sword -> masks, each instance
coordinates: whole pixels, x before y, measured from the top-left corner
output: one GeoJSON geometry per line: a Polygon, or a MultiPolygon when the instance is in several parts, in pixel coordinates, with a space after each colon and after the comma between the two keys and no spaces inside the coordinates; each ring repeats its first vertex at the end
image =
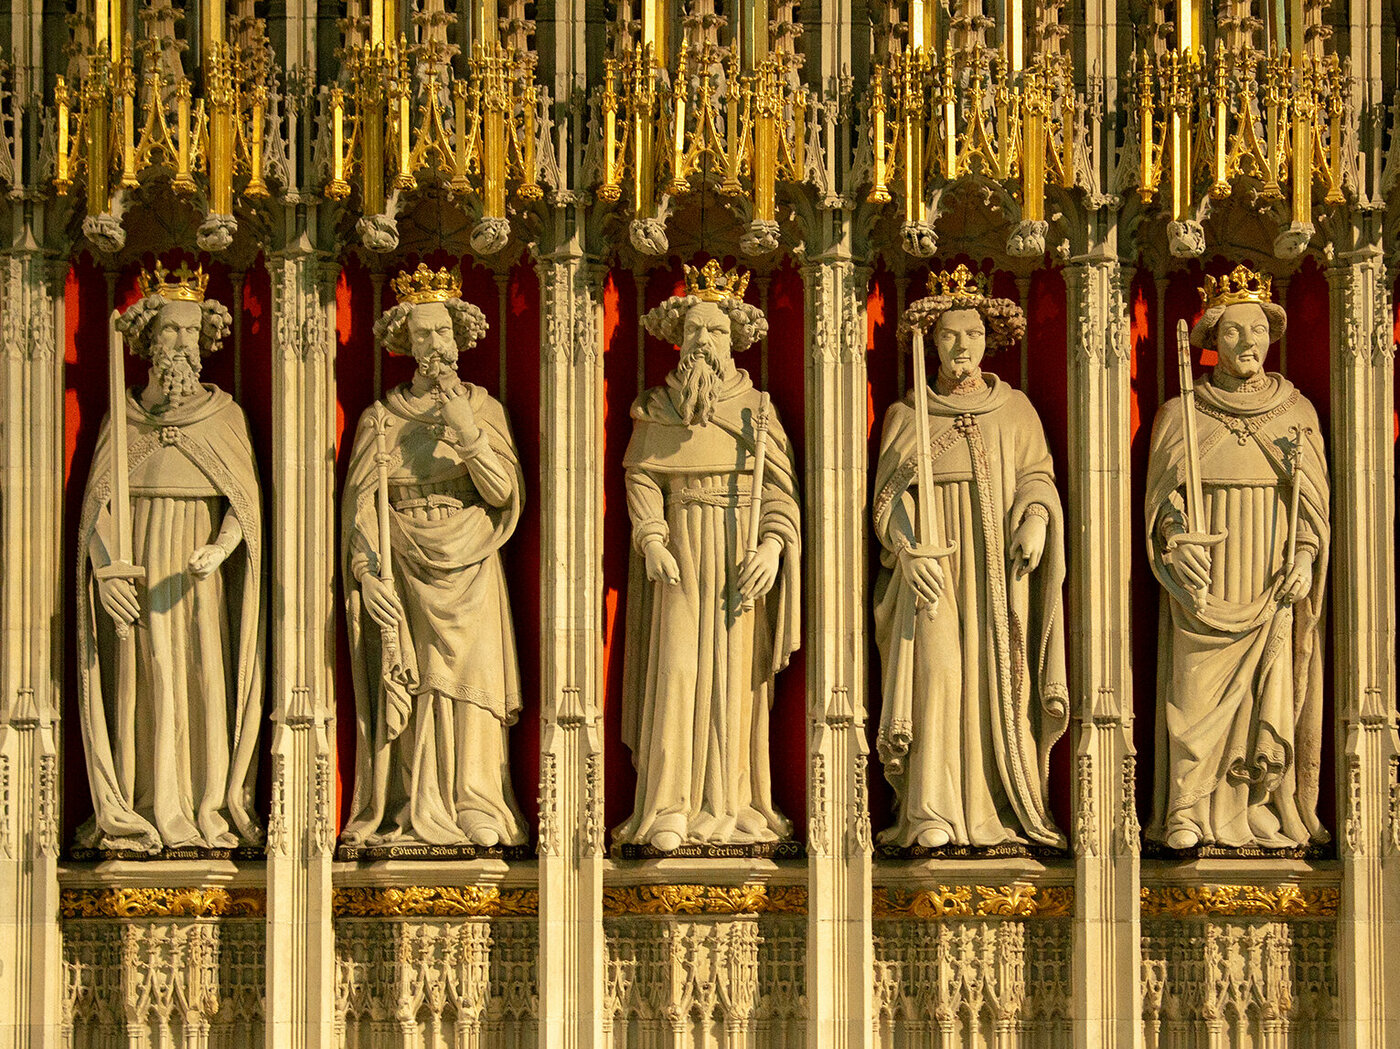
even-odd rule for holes
{"type": "MultiPolygon", "coordinates": [[[[766,466],[769,421],[771,401],[769,393],[761,392],[758,414],[754,421],[756,451],[753,477],[751,487],[751,506],[746,560],[756,555],[758,548],[761,511],[761,495],[766,466]]],[[[740,613],[750,611],[754,606],[753,599],[744,599],[740,607],[740,613]]]]}
{"type": "MultiPolygon", "coordinates": [[[[1187,531],[1169,539],[1165,557],[1169,562],[1176,547],[1185,543],[1207,546],[1217,545],[1226,538],[1226,533],[1209,533],[1207,528],[1197,433],[1194,383],[1188,325],[1182,318],[1177,325],[1177,350],[1182,402],[1186,468],[1185,504],[1187,531]]],[[[1198,596],[1203,596],[1207,588],[1198,586],[1195,590],[1198,596]]]]}
{"type": "MultiPolygon", "coordinates": [[[[389,459],[387,444],[388,413],[381,401],[376,403],[369,409],[376,436],[377,497],[379,553],[379,579],[392,589],[393,579],[390,528],[390,499],[388,473],[389,459]]],[[[401,661],[399,632],[397,626],[381,630],[381,660],[384,676],[398,680],[401,661]]]]}
{"type": "MultiPolygon", "coordinates": [[[[923,331],[916,327],[912,333],[913,374],[917,446],[916,459],[918,482],[918,540],[910,549],[911,555],[925,557],[945,557],[956,551],[956,543],[946,544],[939,538],[933,510],[933,488],[928,411],[928,391],[923,331]]],[[[916,613],[922,612],[931,620],[937,613],[938,601],[926,602],[921,597],[916,599],[916,613]]]]}
{"type": "MultiPolygon", "coordinates": [[[[120,578],[136,581],[146,579],[146,569],[133,563],[133,544],[129,486],[126,420],[126,392],[123,343],[117,328],[118,311],[114,308],[109,315],[109,340],[110,510],[112,537],[111,559],[108,565],[94,568],[94,575],[100,580],[120,578]]],[[[130,635],[130,624],[113,616],[116,637],[124,641],[130,635]]]]}

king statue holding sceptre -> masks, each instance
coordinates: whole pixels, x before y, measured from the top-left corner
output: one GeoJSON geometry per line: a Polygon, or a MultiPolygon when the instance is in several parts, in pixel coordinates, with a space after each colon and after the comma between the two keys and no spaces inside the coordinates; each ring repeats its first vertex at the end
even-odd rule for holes
{"type": "Polygon", "coordinates": [[[1190,331],[1190,346],[1216,349],[1219,360],[1209,378],[1160,408],[1152,431],[1145,510],[1150,563],[1163,591],[1159,636],[1155,811],[1147,836],[1177,850],[1200,846],[1296,848],[1328,840],[1317,816],[1321,737],[1323,594],[1330,536],[1328,471],[1316,411],[1291,382],[1262,368],[1268,347],[1284,332],[1286,313],[1270,300],[1270,280],[1241,265],[1224,278],[1205,278],[1203,315],[1190,331]]]}

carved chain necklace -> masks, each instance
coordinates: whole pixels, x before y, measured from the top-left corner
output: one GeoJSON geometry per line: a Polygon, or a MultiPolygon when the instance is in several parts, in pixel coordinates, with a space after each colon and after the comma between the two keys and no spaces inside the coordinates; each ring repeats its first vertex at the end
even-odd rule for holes
{"type": "Polygon", "coordinates": [[[948,375],[941,369],[935,381],[935,389],[938,394],[944,396],[961,396],[980,392],[987,389],[987,384],[980,369],[976,369],[969,375],[960,380],[948,375]]]}

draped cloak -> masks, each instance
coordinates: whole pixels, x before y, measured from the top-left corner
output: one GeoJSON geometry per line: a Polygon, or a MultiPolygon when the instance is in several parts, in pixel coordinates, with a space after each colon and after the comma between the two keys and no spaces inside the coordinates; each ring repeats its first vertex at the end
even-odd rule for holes
{"type": "Polygon", "coordinates": [[[94,540],[111,551],[111,415],[103,419],[80,515],[78,569],[80,724],[95,813],[77,834],[83,846],[151,851],[178,846],[223,847],[261,842],[263,833],[252,810],[264,684],[265,620],[261,613],[263,577],[260,493],[246,418],[229,394],[207,383],[180,405],[149,413],[129,390],[125,405],[129,476],[138,474],[153,456],[181,455],[195,471],[171,488],[145,486],[131,492],[134,561],[147,570],[147,580],[136,584],[142,613],[125,640],[117,640],[112,620],[101,603],[89,553],[94,540]],[[244,536],[217,571],[200,581],[187,568],[192,553],[217,539],[224,512],[234,514],[244,536]]]}
{"type": "Polygon", "coordinates": [[[393,583],[403,609],[398,659],[387,658],[380,628],[363,606],[360,572],[380,573],[377,444],[371,410],[361,415],[342,499],[342,558],[356,702],[356,772],[350,819],[342,834],[346,843],[376,845],[400,840],[451,846],[471,842],[482,827],[492,827],[504,845],[525,842],[523,819],[514,800],[507,767],[506,728],[517,720],[521,706],[519,670],[500,549],[517,527],[523,501],[524,479],[504,408],[481,387],[464,383],[480,433],[475,446],[453,445],[436,412],[421,414],[408,399],[406,383],[385,394],[393,583]],[[482,486],[501,489],[498,506],[481,494],[482,486]]]}
{"type": "Polygon", "coordinates": [[[759,529],[760,541],[776,537],[782,547],[776,581],[749,611],[743,611],[736,584],[747,553],[760,396],[744,370],[737,370],[722,384],[710,423],[690,425],[683,420],[679,382],[673,371],[664,386],[646,390],[630,409],[635,428],[623,459],[634,544],[629,576],[622,730],[638,773],[635,811],[617,833],[620,841],[647,841],[660,829],[672,829],[688,842],[734,843],[774,840],[791,832],[791,824],[772,803],[768,729],[774,678],[800,644],[800,522],[796,476],[789,441],[770,407],[759,529]],[[659,538],[676,559],[681,579],[676,585],[646,579],[643,552],[650,539],[659,538]]]}
{"type": "Polygon", "coordinates": [[[916,612],[916,596],[896,555],[901,544],[930,537],[914,530],[918,517],[917,430],[912,391],[886,413],[875,480],[874,520],[883,565],[875,588],[876,638],[882,665],[883,700],[877,743],[886,776],[896,791],[897,819],[880,840],[901,847],[915,844],[921,831],[940,828],[952,843],[986,846],[1027,837],[1042,844],[1064,846],[1064,835],[1054,826],[1047,802],[1050,750],[1067,726],[1068,702],[1062,598],[1065,575],[1063,511],[1053,481],[1053,466],[1040,422],[1027,397],[988,374],[986,389],[967,394],[928,394],[934,540],[957,545],[954,554],[940,559],[945,583],[934,618],[916,612]],[[1017,580],[1010,554],[1011,539],[1032,505],[1043,507],[1048,518],[1044,551],[1036,570],[1017,580]]]}
{"type": "Polygon", "coordinates": [[[1264,390],[1231,392],[1209,383],[1197,385],[1197,431],[1208,531],[1225,537],[1211,548],[1211,583],[1202,596],[1179,585],[1167,562],[1164,529],[1184,530],[1185,453],[1182,401],[1174,398],[1159,410],[1152,433],[1145,504],[1149,559],[1164,592],[1159,631],[1155,810],[1148,834],[1161,841],[1178,829],[1192,830],[1205,845],[1284,847],[1328,840],[1316,814],[1321,747],[1324,586],[1328,561],[1330,484],[1319,422],[1312,404],[1284,377],[1269,372],[1264,390]],[[1309,594],[1292,606],[1278,598],[1285,572],[1291,488],[1299,485],[1297,548],[1315,554],[1309,594]],[[1295,442],[1292,426],[1312,431],[1295,442]],[[1296,474],[1288,455],[1299,444],[1296,474]]]}

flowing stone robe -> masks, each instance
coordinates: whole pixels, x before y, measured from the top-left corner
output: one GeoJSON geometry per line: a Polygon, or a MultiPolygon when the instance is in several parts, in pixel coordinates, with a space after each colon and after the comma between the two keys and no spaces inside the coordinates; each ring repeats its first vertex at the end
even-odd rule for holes
{"type": "Polygon", "coordinates": [[[985,389],[965,394],[929,393],[929,425],[934,487],[935,537],[957,550],[941,560],[945,582],[934,618],[915,613],[916,596],[895,554],[915,537],[918,512],[917,431],[912,392],[886,412],[875,481],[874,522],[883,564],[875,589],[876,642],[881,655],[883,700],[877,744],[886,775],[897,795],[897,822],[879,836],[884,843],[907,848],[926,830],[942,829],[953,844],[983,846],[1027,839],[1062,848],[1066,839],[1054,825],[1047,804],[1049,752],[1067,726],[1068,698],[1062,606],[1064,522],[1049,450],[1037,415],[1025,395],[988,374],[985,389]],[[1033,506],[1043,507],[1048,520],[1043,555],[1037,570],[1017,580],[1009,553],[1012,536],[1033,506]]]}
{"type": "Polygon", "coordinates": [[[118,640],[92,573],[93,557],[103,566],[111,561],[110,415],[103,421],[80,517],[79,611],[80,722],[95,814],[77,835],[80,846],[152,851],[183,846],[228,847],[262,841],[253,805],[264,682],[265,621],[260,611],[263,587],[260,492],[245,414],[226,392],[206,384],[180,406],[149,413],[129,391],[125,406],[134,562],[147,570],[146,583],[136,583],[142,612],[125,641],[118,640]],[[226,514],[233,514],[243,537],[220,567],[201,581],[188,570],[192,553],[218,539],[226,514]]]}
{"type": "Polygon", "coordinates": [[[1329,548],[1329,482],[1320,428],[1314,408],[1287,379],[1270,372],[1264,390],[1230,392],[1208,382],[1197,385],[1197,429],[1208,531],[1227,535],[1212,551],[1211,583],[1203,597],[1182,587],[1164,559],[1168,535],[1184,530],[1185,463],[1182,400],[1174,399],[1160,409],[1152,432],[1146,502],[1148,550],[1153,572],[1164,589],[1159,632],[1155,810],[1148,836],[1161,841],[1180,827],[1195,831],[1204,845],[1285,847],[1327,840],[1316,814],[1321,740],[1323,592],[1329,548]],[[1315,554],[1310,592],[1293,606],[1279,600],[1287,552],[1292,472],[1286,459],[1292,425],[1312,428],[1302,445],[1296,482],[1300,485],[1297,549],[1315,554]]]}
{"type": "Polygon", "coordinates": [[[774,411],[770,410],[764,482],[761,497],[759,541],[775,536],[783,545],[774,587],[744,613],[736,584],[747,553],[755,445],[754,426],[761,399],[745,371],[737,370],[722,386],[711,422],[692,426],[682,421],[680,387],[673,371],[665,386],[645,390],[630,410],[635,425],[624,459],[628,505],[633,531],[622,720],[623,739],[631,749],[638,774],[635,812],[617,833],[620,841],[646,841],[661,827],[673,828],[687,843],[743,843],[774,840],[791,833],[791,824],[772,804],[768,723],[775,677],[800,644],[800,517],[791,447],[774,411]],[[662,540],[677,561],[680,583],[649,582],[642,553],[652,537],[662,540]]]}
{"type": "Polygon", "coordinates": [[[480,432],[474,443],[459,446],[441,423],[431,399],[415,400],[406,384],[387,392],[391,548],[394,585],[406,618],[399,623],[400,655],[396,663],[387,662],[380,629],[363,606],[359,576],[380,571],[375,428],[367,411],[358,424],[343,499],[342,549],[356,704],[356,772],[350,819],[342,835],[348,845],[377,845],[398,842],[461,846],[489,826],[507,846],[525,842],[524,823],[512,793],[507,762],[507,729],[520,715],[521,691],[513,628],[499,551],[517,525],[523,500],[524,479],[503,406],[480,387],[465,384],[480,432]]]}

